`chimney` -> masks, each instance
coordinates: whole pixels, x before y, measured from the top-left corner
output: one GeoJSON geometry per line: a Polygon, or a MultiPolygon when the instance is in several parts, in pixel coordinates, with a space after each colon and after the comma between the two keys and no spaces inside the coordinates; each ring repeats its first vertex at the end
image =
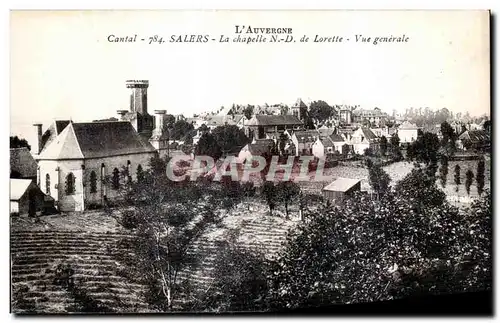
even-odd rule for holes
{"type": "Polygon", "coordinates": [[[155,130],[163,130],[165,114],[166,114],[166,110],[154,110],[155,120],[155,130]]]}
{"type": "Polygon", "coordinates": [[[42,146],[42,124],[38,123],[32,125],[37,128],[37,139],[38,149],[37,154],[40,154],[43,147],[42,146]]]}
{"type": "Polygon", "coordinates": [[[126,115],[128,111],[126,110],[117,110],[117,114],[120,116],[120,120],[124,120],[124,116],[126,115]]]}

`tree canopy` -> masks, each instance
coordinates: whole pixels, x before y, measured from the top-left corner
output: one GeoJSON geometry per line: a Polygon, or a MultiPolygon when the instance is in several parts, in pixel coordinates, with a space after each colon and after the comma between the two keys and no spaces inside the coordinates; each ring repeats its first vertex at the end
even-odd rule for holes
{"type": "Polygon", "coordinates": [[[25,147],[29,149],[27,150],[31,150],[31,146],[28,144],[27,140],[23,138],[19,138],[18,136],[10,136],[10,148],[21,148],[25,147]]]}

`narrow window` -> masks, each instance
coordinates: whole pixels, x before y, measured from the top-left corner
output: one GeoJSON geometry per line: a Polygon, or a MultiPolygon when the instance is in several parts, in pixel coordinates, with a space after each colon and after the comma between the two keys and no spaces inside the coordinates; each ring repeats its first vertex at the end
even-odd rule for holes
{"type": "Polygon", "coordinates": [[[48,174],[46,174],[45,182],[46,190],[46,194],[49,195],[50,195],[50,175],[48,174]]]}
{"type": "Polygon", "coordinates": [[[75,176],[71,173],[69,173],[66,178],[66,195],[71,195],[75,193],[75,176]]]}
{"type": "Polygon", "coordinates": [[[119,187],[119,170],[116,168],[115,167],[113,171],[112,184],[114,189],[118,189],[119,187]]]}
{"type": "Polygon", "coordinates": [[[96,171],[92,171],[90,175],[90,193],[96,193],[97,191],[97,176],[95,172],[96,171]]]}

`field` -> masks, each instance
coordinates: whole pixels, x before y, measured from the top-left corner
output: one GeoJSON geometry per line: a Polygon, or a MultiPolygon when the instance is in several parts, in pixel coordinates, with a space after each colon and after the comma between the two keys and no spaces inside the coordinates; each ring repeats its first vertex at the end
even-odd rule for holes
{"type": "MultiPolygon", "coordinates": [[[[14,313],[32,312],[40,313],[91,312],[152,312],[143,293],[146,289],[140,278],[132,275],[129,267],[124,263],[123,259],[133,257],[129,242],[135,237],[132,233],[120,228],[116,221],[98,210],[80,213],[43,217],[37,222],[29,218],[11,218],[11,251],[12,309],[14,313]],[[55,269],[58,264],[70,264],[75,271],[74,278],[78,292],[70,291],[54,283],[55,269]]],[[[179,273],[179,280],[188,280],[196,285],[198,289],[207,289],[213,281],[212,271],[217,250],[217,242],[227,240],[227,234],[233,232],[237,233],[237,244],[245,249],[262,253],[264,257],[274,257],[282,247],[289,229],[295,226],[296,221],[265,215],[267,208],[260,203],[252,202],[240,204],[227,215],[221,224],[211,226],[190,248],[189,253],[194,255],[201,261],[196,265],[179,273]]]]}
{"type": "MultiPolygon", "coordinates": [[[[312,181],[306,182],[300,182],[300,185],[303,190],[310,193],[319,194],[322,188],[340,177],[344,178],[361,179],[361,191],[371,191],[368,179],[368,169],[365,167],[359,162],[346,162],[338,166],[326,169],[323,174],[323,178],[319,181],[314,181],[313,178],[318,178],[314,172],[310,172],[309,175],[312,181]]],[[[413,167],[413,163],[403,162],[398,162],[382,167],[389,175],[391,179],[391,185],[394,185],[411,171],[413,167]]]]}

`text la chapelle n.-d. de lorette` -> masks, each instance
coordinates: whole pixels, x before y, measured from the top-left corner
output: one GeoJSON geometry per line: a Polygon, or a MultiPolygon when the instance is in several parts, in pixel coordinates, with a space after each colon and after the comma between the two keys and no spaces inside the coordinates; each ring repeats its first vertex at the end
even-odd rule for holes
{"type": "Polygon", "coordinates": [[[342,35],[315,34],[298,36],[293,34],[293,28],[287,27],[257,27],[242,25],[235,25],[232,33],[215,35],[205,34],[170,34],[165,36],[160,34],[144,35],[135,34],[125,35],[121,35],[112,33],[107,36],[107,41],[111,43],[139,43],[154,44],[177,43],[206,43],[210,42],[227,43],[242,43],[246,44],[259,43],[293,43],[297,42],[306,43],[347,43],[351,42],[377,45],[381,43],[405,43],[409,41],[409,37],[405,34],[371,35],[362,34],[342,35]]]}

